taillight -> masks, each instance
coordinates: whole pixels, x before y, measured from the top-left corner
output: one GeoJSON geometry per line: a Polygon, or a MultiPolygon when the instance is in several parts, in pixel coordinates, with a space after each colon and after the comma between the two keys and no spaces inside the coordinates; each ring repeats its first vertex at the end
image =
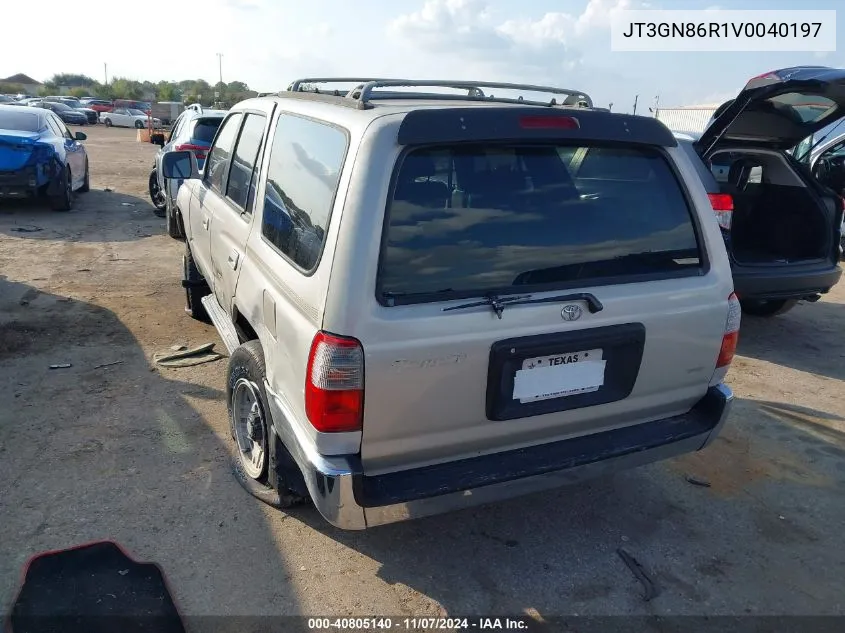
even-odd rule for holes
{"type": "Polygon", "coordinates": [[[305,390],[305,406],[307,418],[318,432],[341,432],[358,431],[362,429],[364,388],[364,363],[363,348],[358,340],[334,335],[321,331],[316,334],[313,340],[308,359],[305,390]]]}
{"type": "Polygon", "coordinates": [[[739,299],[735,293],[731,293],[729,300],[729,308],[725,326],[725,330],[716,366],[718,368],[727,367],[733,360],[737,347],[741,318],[741,307],[739,299]]]}
{"type": "Polygon", "coordinates": [[[708,196],[720,227],[726,230],[731,230],[732,215],[734,208],[733,198],[730,194],[720,193],[710,193],[708,196]]]}
{"type": "Polygon", "coordinates": [[[175,147],[175,151],[193,151],[197,159],[205,159],[207,154],[208,148],[204,146],[201,146],[193,144],[180,144],[175,147]]]}
{"type": "Polygon", "coordinates": [[[558,116],[541,115],[537,116],[522,116],[519,120],[520,127],[524,129],[565,129],[574,130],[579,129],[580,125],[576,118],[569,116],[558,116]]]}

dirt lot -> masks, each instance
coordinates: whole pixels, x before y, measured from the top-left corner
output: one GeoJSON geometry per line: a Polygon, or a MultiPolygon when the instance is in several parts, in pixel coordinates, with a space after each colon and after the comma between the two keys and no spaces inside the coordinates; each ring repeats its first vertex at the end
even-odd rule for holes
{"type": "Polygon", "coordinates": [[[567,489],[493,506],[357,533],[345,533],[327,526],[310,507],[286,515],[256,502],[238,487],[227,466],[230,446],[222,394],[225,361],[184,369],[155,369],[150,356],[175,344],[197,344],[218,340],[214,330],[185,316],[179,279],[182,244],[167,237],[146,198],[146,180],[155,147],[135,142],[135,131],[87,127],[93,191],[79,197],[76,209],[63,215],[37,205],[0,205],[0,482],[0,598],[9,604],[24,560],[34,552],[113,537],[140,558],[161,563],[186,614],[475,614],[533,612],[541,614],[845,614],[845,551],[843,547],[845,463],[845,282],[822,301],[771,320],[744,319],[739,357],[728,378],[739,399],[723,437],[705,452],[567,489]],[[642,600],[642,588],[616,553],[623,546],[656,578],[662,593],[649,603],[642,600]],[[688,474],[711,482],[710,488],[689,484],[688,474]],[[49,370],[56,363],[72,363],[72,368],[49,370]]]}

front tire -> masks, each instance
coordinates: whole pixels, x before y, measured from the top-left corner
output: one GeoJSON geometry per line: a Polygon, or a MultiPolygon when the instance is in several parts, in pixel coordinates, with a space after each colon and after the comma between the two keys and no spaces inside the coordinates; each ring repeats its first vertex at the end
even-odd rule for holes
{"type": "Polygon", "coordinates": [[[206,323],[210,322],[208,315],[201,301],[204,297],[210,294],[210,288],[196,265],[189,246],[186,242],[185,249],[185,254],[183,257],[183,285],[185,286],[186,300],[185,310],[192,318],[206,323]]]}
{"type": "Polygon", "coordinates": [[[52,209],[58,211],[70,211],[73,205],[73,200],[72,179],[69,168],[65,167],[59,181],[58,187],[61,192],[50,199],[52,209]]]}
{"type": "Polygon", "coordinates": [[[250,340],[237,348],[230,357],[227,372],[227,400],[231,433],[236,445],[237,459],[235,465],[235,475],[241,485],[253,496],[277,508],[288,508],[301,502],[305,499],[285,486],[286,480],[279,461],[292,461],[273,430],[269,414],[268,400],[264,386],[266,378],[266,368],[263,350],[258,340],[250,340]]]}
{"type": "Polygon", "coordinates": [[[166,196],[166,207],[165,212],[168,235],[175,239],[184,240],[186,236],[185,235],[182,217],[180,212],[174,208],[169,196],[166,196]]]}
{"type": "Polygon", "coordinates": [[[85,193],[90,191],[90,180],[89,163],[86,157],[85,167],[85,171],[84,180],[82,186],[77,190],[81,193],[85,193]]]}
{"type": "Polygon", "coordinates": [[[105,126],[108,127],[112,127],[112,122],[110,118],[106,118],[104,121],[105,126]]]}
{"type": "Polygon", "coordinates": [[[137,129],[143,129],[145,126],[143,122],[141,121],[136,121],[134,127],[137,129]]]}
{"type": "Polygon", "coordinates": [[[768,318],[784,314],[793,308],[798,302],[798,300],[784,300],[741,300],[741,305],[743,312],[751,316],[768,318]]]}

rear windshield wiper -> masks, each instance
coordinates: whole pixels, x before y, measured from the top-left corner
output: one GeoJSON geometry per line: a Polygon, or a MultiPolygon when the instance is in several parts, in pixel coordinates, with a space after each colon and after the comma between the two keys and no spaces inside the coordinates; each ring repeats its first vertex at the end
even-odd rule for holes
{"type": "Polygon", "coordinates": [[[489,295],[483,300],[443,308],[442,311],[449,311],[489,305],[500,320],[504,309],[507,305],[518,305],[572,301],[586,301],[589,312],[593,314],[603,310],[603,304],[591,293],[570,293],[568,294],[537,298],[533,298],[533,295],[517,295],[505,297],[499,297],[495,295],[489,295]]]}

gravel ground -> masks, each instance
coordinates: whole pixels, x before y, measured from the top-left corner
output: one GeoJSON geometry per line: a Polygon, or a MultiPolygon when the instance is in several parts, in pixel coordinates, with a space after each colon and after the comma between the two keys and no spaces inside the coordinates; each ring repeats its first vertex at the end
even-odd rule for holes
{"type": "Polygon", "coordinates": [[[93,191],[79,197],[74,211],[59,214],[37,204],[0,204],[0,389],[5,403],[0,412],[0,599],[11,601],[25,559],[35,552],[113,537],[141,559],[161,563],[186,614],[541,614],[845,614],[845,552],[840,543],[845,511],[841,490],[845,480],[845,282],[817,304],[802,305],[780,318],[744,319],[739,356],[728,375],[738,401],[724,434],[707,451],[570,488],[487,507],[356,533],[338,532],[307,506],[287,515],[260,504],[238,487],[227,466],[231,447],[223,398],[225,360],[182,370],[155,368],[150,356],[173,345],[219,341],[214,330],[185,316],[179,278],[182,244],[167,237],[146,196],[146,181],[156,147],[136,142],[134,130],[87,128],[93,191]],[[646,603],[641,586],[616,553],[621,546],[634,555],[659,584],[661,595],[646,603]],[[687,476],[708,480],[710,488],[690,484],[687,476]],[[68,369],[48,369],[57,363],[72,363],[68,369]]]}

